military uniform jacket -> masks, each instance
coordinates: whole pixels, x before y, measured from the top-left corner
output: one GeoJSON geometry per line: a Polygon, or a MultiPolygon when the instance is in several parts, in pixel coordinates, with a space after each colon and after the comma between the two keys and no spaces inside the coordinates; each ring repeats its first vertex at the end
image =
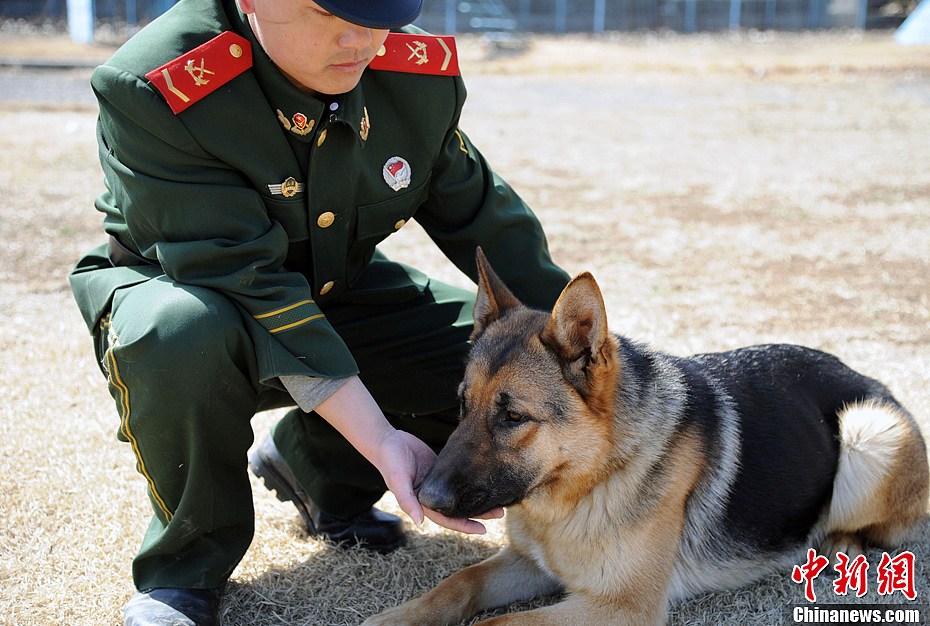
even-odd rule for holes
{"type": "MultiPolygon", "coordinates": [[[[140,258],[139,263],[109,263],[102,246],[84,257],[71,275],[72,289],[92,333],[110,305],[114,291],[162,274],[174,281],[218,290],[235,302],[252,328],[261,381],[288,374],[339,378],[357,373],[353,357],[324,315],[327,301],[396,302],[422,293],[427,277],[377,256],[375,246],[414,217],[456,266],[475,280],[474,251],[479,244],[502,276],[527,304],[550,307],[568,278],[550,259],[540,225],[521,199],[496,175],[457,125],[466,93],[460,77],[367,69],[356,89],[327,102],[307,96],[278,72],[256,41],[246,20],[231,0],[183,0],[138,33],[93,74],[92,85],[99,101],[98,141],[107,190],[96,200],[107,232],[140,258]]],[[[404,32],[423,33],[409,26],[404,32]]]]}

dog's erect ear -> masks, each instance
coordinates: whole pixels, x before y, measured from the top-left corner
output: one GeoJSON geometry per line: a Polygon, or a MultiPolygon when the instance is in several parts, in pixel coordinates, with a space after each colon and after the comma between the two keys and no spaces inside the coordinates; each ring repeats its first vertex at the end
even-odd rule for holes
{"type": "Polygon", "coordinates": [[[521,306],[520,302],[504,284],[494,272],[480,247],[476,251],[476,259],[479,280],[477,296],[474,311],[475,324],[471,337],[472,342],[485,330],[487,326],[501,317],[504,311],[508,309],[521,306]]]}
{"type": "Polygon", "coordinates": [[[542,340],[556,351],[565,364],[575,386],[580,389],[587,385],[593,369],[608,362],[613,358],[614,342],[610,340],[605,306],[601,292],[593,276],[586,272],[577,276],[566,286],[555,305],[552,314],[542,335],[542,340]]]}

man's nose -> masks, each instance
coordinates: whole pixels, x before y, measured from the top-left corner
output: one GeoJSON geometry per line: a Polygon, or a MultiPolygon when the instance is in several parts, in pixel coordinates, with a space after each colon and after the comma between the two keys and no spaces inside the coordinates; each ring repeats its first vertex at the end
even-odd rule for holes
{"type": "Polygon", "coordinates": [[[339,38],[339,45],[344,48],[360,50],[369,47],[373,41],[372,29],[353,25],[349,25],[339,38]]]}

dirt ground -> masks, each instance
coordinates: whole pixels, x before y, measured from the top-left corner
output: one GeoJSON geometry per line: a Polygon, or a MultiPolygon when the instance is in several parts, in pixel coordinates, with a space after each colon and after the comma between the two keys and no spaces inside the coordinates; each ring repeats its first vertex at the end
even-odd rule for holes
{"type": "MultiPolygon", "coordinates": [[[[602,285],[613,330],[673,353],[708,351],[761,342],[796,342],[835,352],[850,365],[884,381],[927,429],[930,415],[930,48],[897,46],[889,33],[767,34],[693,36],[649,35],[531,40],[525,50],[492,51],[479,40],[461,40],[462,65],[470,93],[462,125],[495,167],[533,206],[547,229],[553,257],[571,273],[590,269],[602,285]]],[[[149,516],[144,480],[136,474],[130,448],[116,441],[117,416],[92,356],[91,344],[67,288],[66,273],[82,252],[103,240],[93,198],[103,188],[95,151],[93,106],[68,100],[38,104],[25,97],[0,100],[0,395],[0,625],[115,625],[132,590],[129,565],[149,516]]],[[[410,546],[388,557],[342,549],[305,537],[293,507],[279,503],[255,481],[257,529],[252,547],[233,577],[223,610],[225,625],[348,625],[426,589],[452,571],[493,553],[502,541],[502,525],[494,522],[487,537],[465,538],[428,526],[411,530],[410,546]]],[[[710,594],[673,607],[672,624],[789,624],[793,605],[804,603],[802,589],[783,573],[733,592],[710,594]]],[[[385,244],[387,253],[453,283],[467,284],[412,224],[385,244]]],[[[918,600],[930,615],[930,535],[927,529],[903,548],[915,552],[918,600]]],[[[873,575],[881,553],[872,550],[869,594],[859,602],[903,602],[902,596],[879,596],[873,575]]],[[[821,603],[850,602],[834,594],[826,574],[816,581],[821,603]]],[[[0,58],[26,52],[25,42],[0,37],[0,58]]],[[[0,69],[0,97],[6,87],[27,70],[0,69]]],[[[257,437],[265,432],[277,414],[260,414],[254,422],[257,437]]],[[[38,78],[47,88],[75,77],[52,72],[38,78]]],[[[97,58],[107,50],[68,49],[67,54],[97,58]]],[[[53,55],[52,46],[32,43],[31,54],[53,55]]]]}

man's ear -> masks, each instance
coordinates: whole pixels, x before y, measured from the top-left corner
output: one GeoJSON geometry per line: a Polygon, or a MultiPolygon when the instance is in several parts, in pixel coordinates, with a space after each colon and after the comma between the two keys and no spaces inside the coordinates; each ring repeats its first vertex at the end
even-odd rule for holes
{"type": "Polygon", "coordinates": [[[563,364],[563,368],[576,388],[583,391],[588,387],[594,373],[599,367],[612,364],[614,358],[615,342],[611,340],[607,325],[606,309],[600,289],[592,275],[586,272],[575,277],[565,288],[556,303],[550,318],[541,336],[544,343],[554,349],[563,364]]]}
{"type": "Polygon", "coordinates": [[[472,341],[476,340],[484,331],[488,325],[498,320],[506,310],[517,307],[522,306],[520,302],[512,293],[495,273],[480,247],[476,251],[476,261],[478,272],[478,290],[474,310],[474,327],[471,337],[472,341]]]}

